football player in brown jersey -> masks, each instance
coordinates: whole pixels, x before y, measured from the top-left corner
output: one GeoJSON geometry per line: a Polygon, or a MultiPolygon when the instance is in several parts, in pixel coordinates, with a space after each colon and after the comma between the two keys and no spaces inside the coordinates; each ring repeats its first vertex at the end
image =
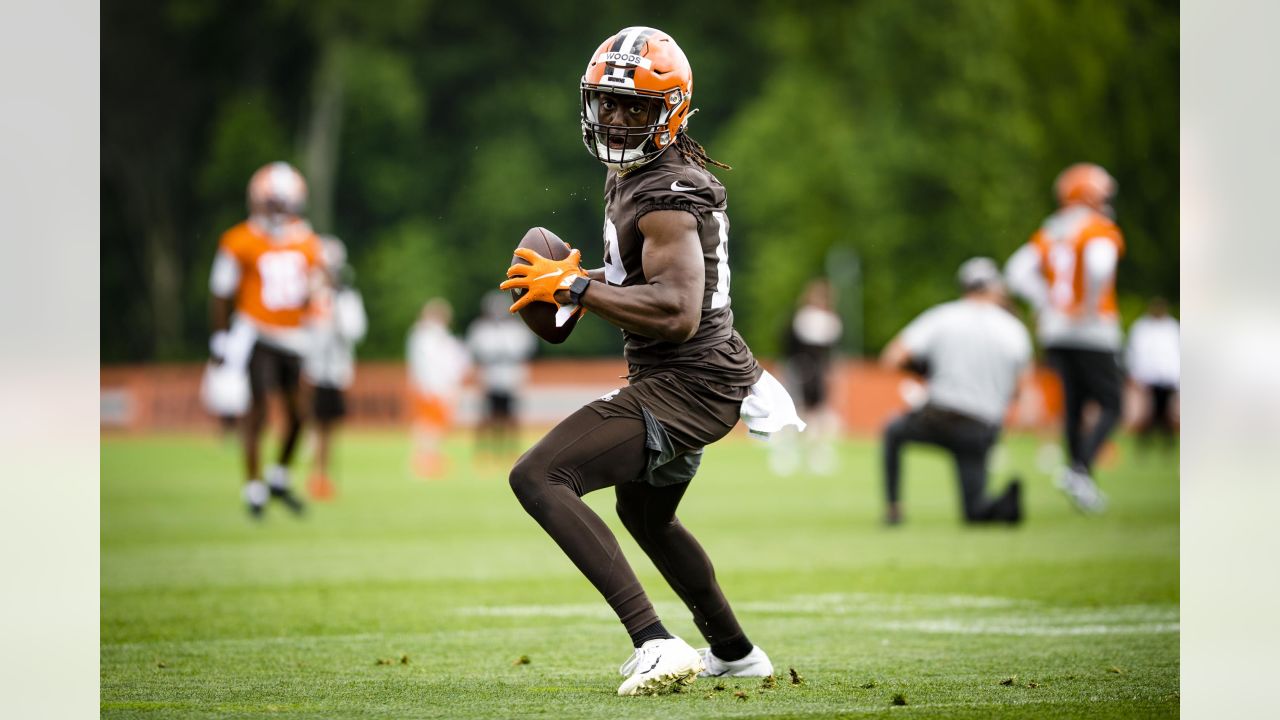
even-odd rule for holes
{"type": "Polygon", "coordinates": [[[718,164],[684,132],[691,112],[692,73],[685,55],[669,35],[649,27],[628,27],[608,38],[591,56],[581,84],[583,143],[606,166],[603,268],[582,270],[578,250],[562,261],[547,260],[526,249],[517,253],[532,264],[513,265],[501,287],[529,290],[512,309],[534,301],[554,302],[569,314],[579,305],[623,330],[629,384],[583,407],[563,421],[517,461],[509,480],[521,503],[612,606],[631,637],[636,651],[621,669],[620,695],[650,694],[692,681],[697,675],[768,676],[774,671],[768,656],[747,638],[718,584],[709,558],[675,512],[701,461],[703,448],[725,436],[739,419],[745,399],[771,395],[801,427],[788,395],[758,364],[732,323],[725,188],[705,167],[718,164]],[[606,524],[580,499],[585,493],[613,486],[620,519],[691,612],[709,647],[698,651],[666,630],[606,524]]]}

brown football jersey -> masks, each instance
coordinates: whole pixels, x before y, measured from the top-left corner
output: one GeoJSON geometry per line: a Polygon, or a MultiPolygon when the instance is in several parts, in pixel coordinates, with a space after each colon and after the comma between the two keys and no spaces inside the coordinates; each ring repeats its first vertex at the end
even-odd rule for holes
{"type": "Polygon", "coordinates": [[[705,278],[701,319],[694,336],[680,344],[647,337],[624,330],[625,354],[633,376],[643,376],[658,368],[678,368],[693,375],[736,386],[752,385],[762,373],[749,348],[734,328],[731,308],[728,236],[729,230],[725,188],[710,172],[685,160],[677,150],[670,149],[652,162],[621,177],[610,170],[605,185],[604,258],[606,282],[616,286],[629,286],[648,283],[642,268],[643,237],[638,228],[640,217],[654,210],[686,210],[696,218],[705,267],[705,278]]]}

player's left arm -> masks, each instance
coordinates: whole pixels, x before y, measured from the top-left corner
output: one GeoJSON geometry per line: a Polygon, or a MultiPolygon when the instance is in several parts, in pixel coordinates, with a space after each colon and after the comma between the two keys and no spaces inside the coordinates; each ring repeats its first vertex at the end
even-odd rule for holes
{"type": "Polygon", "coordinates": [[[337,327],[344,340],[353,344],[358,343],[365,337],[368,327],[368,320],[361,294],[353,288],[346,288],[336,293],[334,307],[334,313],[337,327]]]}
{"type": "Polygon", "coordinates": [[[307,259],[307,276],[306,280],[307,292],[307,303],[311,302],[331,285],[325,265],[323,252],[323,248],[318,237],[312,234],[310,241],[306,243],[304,254],[307,259]]]}
{"type": "MultiPolygon", "coordinates": [[[[690,213],[679,210],[658,210],[643,214],[637,225],[644,238],[642,265],[648,283],[632,286],[614,286],[601,281],[603,273],[590,272],[592,281],[582,298],[582,305],[619,328],[645,336],[679,343],[687,340],[695,333],[700,322],[706,272],[696,218],[690,213]]],[[[557,302],[566,303],[570,300],[568,291],[561,290],[556,293],[557,302]]]]}

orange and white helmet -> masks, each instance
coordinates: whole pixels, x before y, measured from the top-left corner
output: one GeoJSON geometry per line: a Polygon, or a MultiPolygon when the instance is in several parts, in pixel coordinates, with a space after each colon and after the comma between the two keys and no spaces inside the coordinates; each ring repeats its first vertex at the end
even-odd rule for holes
{"type": "Polygon", "coordinates": [[[691,113],[692,71],[685,54],[668,34],[650,27],[637,26],[625,28],[604,41],[591,57],[581,81],[583,143],[594,156],[614,170],[627,170],[651,161],[672,144],[684,129],[691,113]],[[648,120],[644,125],[633,127],[602,124],[599,120],[599,100],[603,93],[651,98],[655,101],[648,120]],[[610,139],[623,141],[619,147],[610,147],[610,139]]]}
{"type": "Polygon", "coordinates": [[[256,216],[282,214],[300,215],[305,207],[307,195],[306,183],[301,174],[291,165],[281,160],[264,166],[255,172],[250,180],[248,188],[248,203],[250,215],[256,216]]]}
{"type": "Polygon", "coordinates": [[[1104,213],[1110,214],[1110,202],[1117,190],[1117,182],[1103,167],[1092,163],[1083,162],[1071,165],[1060,173],[1055,182],[1055,192],[1060,205],[1084,204],[1104,213]]]}

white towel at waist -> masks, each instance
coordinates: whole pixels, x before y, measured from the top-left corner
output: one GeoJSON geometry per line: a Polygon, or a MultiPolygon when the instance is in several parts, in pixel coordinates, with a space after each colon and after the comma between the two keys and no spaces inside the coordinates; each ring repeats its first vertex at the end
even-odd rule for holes
{"type": "Polygon", "coordinates": [[[794,426],[799,431],[804,431],[806,424],[797,414],[793,400],[781,383],[768,372],[764,371],[757,383],[753,385],[747,398],[743,401],[740,411],[740,417],[749,429],[749,436],[767,440],[771,433],[777,432],[789,426],[794,426]]]}

